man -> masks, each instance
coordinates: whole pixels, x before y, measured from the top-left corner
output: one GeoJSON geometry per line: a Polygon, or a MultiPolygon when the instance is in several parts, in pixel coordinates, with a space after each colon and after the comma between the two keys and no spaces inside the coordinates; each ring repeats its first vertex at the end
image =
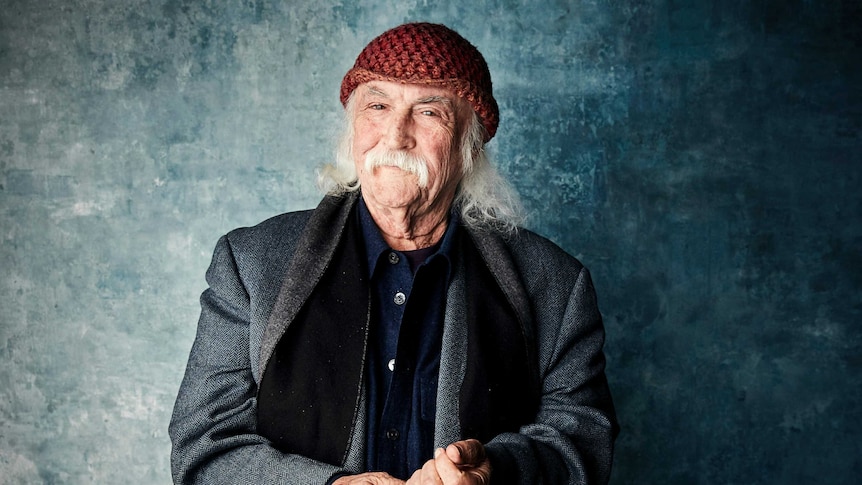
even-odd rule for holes
{"type": "Polygon", "coordinates": [[[604,374],[603,329],[589,274],[579,262],[548,241],[518,226],[512,192],[490,166],[482,147],[497,131],[498,111],[486,62],[473,45],[443,25],[418,23],[399,26],[372,40],[343,79],[341,93],[347,124],[336,164],[321,171],[321,182],[329,193],[315,210],[280,215],[255,227],[235,230],[219,240],[207,278],[198,330],[171,423],[173,477],[176,483],[252,483],[339,484],[604,483],[608,480],[617,425],[604,374]]]}

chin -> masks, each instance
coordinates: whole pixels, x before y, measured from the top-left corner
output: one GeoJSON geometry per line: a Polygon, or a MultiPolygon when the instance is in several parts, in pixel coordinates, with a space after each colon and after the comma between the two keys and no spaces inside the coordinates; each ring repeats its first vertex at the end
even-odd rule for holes
{"type": "Polygon", "coordinates": [[[403,207],[413,204],[419,197],[421,192],[418,186],[415,182],[399,183],[392,181],[384,181],[376,180],[375,183],[365,184],[362,185],[371,197],[377,204],[388,207],[403,207]]]}

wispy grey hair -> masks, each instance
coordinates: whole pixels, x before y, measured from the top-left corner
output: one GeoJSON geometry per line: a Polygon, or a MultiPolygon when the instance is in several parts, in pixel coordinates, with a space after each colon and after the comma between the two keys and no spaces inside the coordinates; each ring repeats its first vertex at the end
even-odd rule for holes
{"type": "MultiPolygon", "coordinates": [[[[469,126],[462,132],[460,148],[463,174],[453,204],[459,210],[463,223],[469,227],[482,230],[493,230],[506,234],[513,234],[524,221],[524,212],[519,198],[513,186],[499,174],[491,164],[483,142],[486,130],[474,111],[469,126]]],[[[356,106],[352,94],[345,107],[342,131],[336,148],[335,163],[324,165],[318,173],[318,186],[325,194],[338,195],[358,190],[360,186],[352,154],[353,136],[353,113],[356,106]]]]}

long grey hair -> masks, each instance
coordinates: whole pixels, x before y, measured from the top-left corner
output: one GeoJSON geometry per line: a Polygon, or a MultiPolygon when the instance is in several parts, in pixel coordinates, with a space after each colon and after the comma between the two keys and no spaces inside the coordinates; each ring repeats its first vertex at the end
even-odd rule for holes
{"type": "MultiPolygon", "coordinates": [[[[473,112],[471,122],[461,135],[462,177],[453,203],[460,211],[462,222],[469,227],[484,230],[495,230],[505,234],[513,234],[524,221],[523,210],[518,196],[512,185],[499,174],[491,164],[483,143],[485,129],[477,115],[473,112]]],[[[330,195],[339,195],[358,190],[360,186],[352,154],[354,100],[352,95],[346,105],[342,132],[336,150],[335,163],[323,166],[318,173],[318,185],[323,192],[330,195]]]]}

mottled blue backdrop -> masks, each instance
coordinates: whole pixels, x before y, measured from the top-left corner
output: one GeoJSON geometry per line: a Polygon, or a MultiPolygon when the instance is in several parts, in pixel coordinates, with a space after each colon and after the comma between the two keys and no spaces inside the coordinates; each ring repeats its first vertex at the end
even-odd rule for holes
{"type": "Polygon", "coordinates": [[[862,100],[862,3],[857,0],[617,1],[428,1],[123,0],[0,0],[0,483],[169,483],[168,419],[195,330],[203,275],[218,236],[236,226],[252,224],[277,213],[316,205],[315,168],[330,158],[332,133],[339,120],[338,83],[362,47],[375,35],[406,20],[427,20],[448,23],[479,47],[490,64],[503,121],[491,145],[502,171],[513,178],[533,215],[529,225],[583,260],[593,271],[608,332],[608,373],[622,425],[613,484],[857,484],[862,476],[862,100]]]}

